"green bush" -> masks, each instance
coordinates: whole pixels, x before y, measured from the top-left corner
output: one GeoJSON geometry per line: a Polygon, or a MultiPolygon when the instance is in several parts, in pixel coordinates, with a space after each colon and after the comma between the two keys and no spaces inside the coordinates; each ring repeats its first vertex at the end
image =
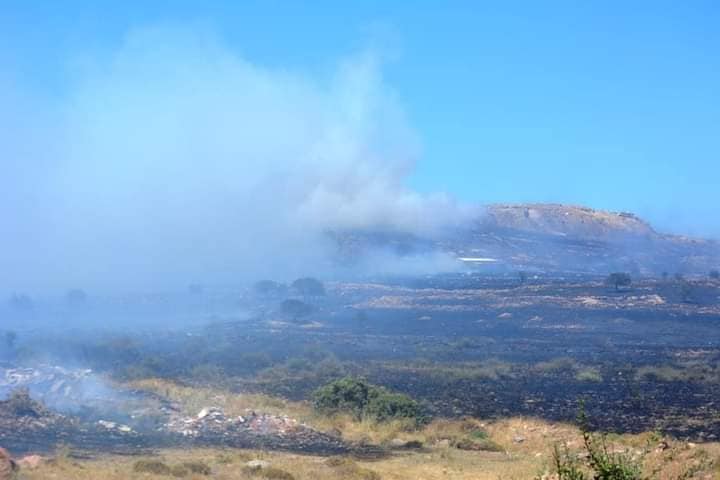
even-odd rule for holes
{"type": "Polygon", "coordinates": [[[350,413],[358,419],[367,418],[379,421],[386,421],[396,419],[409,419],[419,423],[421,416],[421,410],[418,403],[406,395],[398,393],[390,392],[383,388],[369,383],[361,379],[345,377],[318,388],[313,394],[313,402],[316,409],[325,413],[342,412],[350,413]]]}
{"type": "Polygon", "coordinates": [[[158,460],[140,460],[134,463],[133,470],[137,473],[148,473],[156,475],[172,475],[173,471],[171,467],[164,463],[158,460]]]}
{"type": "Polygon", "coordinates": [[[364,415],[379,421],[386,421],[399,418],[408,419],[418,419],[421,415],[420,409],[418,403],[406,395],[398,393],[394,393],[388,392],[383,389],[371,390],[371,395],[364,411],[364,415]]]}
{"type": "Polygon", "coordinates": [[[205,462],[199,461],[188,461],[182,463],[182,467],[186,469],[190,472],[197,475],[209,475],[212,473],[211,469],[205,462]]]}
{"type": "Polygon", "coordinates": [[[583,445],[586,451],[585,460],[581,461],[579,457],[570,453],[566,445],[562,452],[556,444],[553,454],[553,462],[558,480],[587,480],[591,478],[595,480],[641,480],[641,474],[640,462],[634,461],[629,455],[621,453],[611,453],[608,448],[606,436],[591,433],[587,416],[582,402],[581,402],[578,421],[583,437],[583,445]]]}
{"type": "Polygon", "coordinates": [[[341,457],[332,457],[324,462],[325,464],[333,469],[338,476],[344,480],[381,480],[381,476],[377,472],[361,467],[354,461],[350,459],[341,457]]]}
{"type": "Polygon", "coordinates": [[[360,419],[368,403],[371,389],[371,385],[362,380],[350,377],[346,377],[341,379],[334,381],[319,388],[313,393],[313,402],[316,409],[325,412],[348,412],[360,419]]]}
{"type": "Polygon", "coordinates": [[[244,467],[243,471],[246,475],[254,477],[258,477],[267,479],[272,480],[295,480],[295,477],[291,473],[276,467],[269,466],[265,467],[259,468],[248,467],[244,467]]]}

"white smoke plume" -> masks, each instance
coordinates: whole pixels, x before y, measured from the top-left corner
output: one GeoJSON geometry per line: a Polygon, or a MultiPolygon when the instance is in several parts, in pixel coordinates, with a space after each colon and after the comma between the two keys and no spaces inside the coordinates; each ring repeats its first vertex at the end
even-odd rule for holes
{"type": "Polygon", "coordinates": [[[181,286],[193,280],[224,282],[270,276],[275,278],[322,272],[327,266],[325,230],[378,229],[430,234],[464,221],[473,211],[444,195],[420,196],[403,185],[421,150],[396,94],[384,83],[379,57],[367,51],[341,61],[330,71],[315,73],[266,67],[247,60],[210,33],[178,28],[151,28],[130,32],[115,53],[76,64],[75,77],[51,105],[36,99],[24,103],[16,90],[15,107],[6,108],[0,123],[16,126],[0,134],[5,191],[2,208],[5,226],[0,261],[6,268],[2,289],[64,288],[72,285],[107,289],[181,286]]]}

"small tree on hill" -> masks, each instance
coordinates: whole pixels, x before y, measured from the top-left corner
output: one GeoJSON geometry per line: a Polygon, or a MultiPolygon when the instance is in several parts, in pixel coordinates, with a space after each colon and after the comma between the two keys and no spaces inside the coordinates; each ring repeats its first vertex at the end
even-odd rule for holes
{"type": "Polygon", "coordinates": [[[311,277],[306,277],[304,278],[299,278],[292,283],[292,289],[304,297],[312,297],[325,296],[326,292],[323,283],[316,279],[311,277]]]}
{"type": "Polygon", "coordinates": [[[287,299],[281,303],[280,307],[283,314],[290,317],[295,321],[299,320],[300,318],[305,317],[311,314],[314,310],[312,306],[306,303],[296,299],[287,299]]]}
{"type": "Polygon", "coordinates": [[[4,342],[8,349],[13,349],[17,339],[17,333],[13,331],[7,331],[4,335],[4,342]]]}
{"type": "Polygon", "coordinates": [[[34,309],[34,303],[32,299],[28,295],[22,294],[13,294],[8,301],[9,306],[15,310],[24,311],[28,311],[34,309]]]}
{"type": "Polygon", "coordinates": [[[692,283],[686,281],[682,281],[679,286],[680,294],[681,299],[683,303],[693,303],[695,300],[695,289],[692,283]]]}
{"type": "Polygon", "coordinates": [[[631,278],[629,274],[624,272],[617,272],[609,274],[605,281],[606,285],[613,286],[617,292],[622,287],[626,287],[630,286],[632,282],[631,278]]]}
{"type": "Polygon", "coordinates": [[[65,298],[67,303],[74,306],[80,305],[86,303],[87,299],[87,294],[84,290],[80,289],[70,289],[66,294],[65,298]]]}
{"type": "Polygon", "coordinates": [[[327,384],[315,390],[313,394],[314,407],[319,411],[325,413],[331,413],[343,412],[352,414],[358,420],[365,418],[381,422],[396,420],[406,420],[417,425],[423,420],[420,405],[411,398],[403,394],[389,391],[382,387],[371,384],[362,379],[350,377],[346,377],[327,384]]]}
{"type": "Polygon", "coordinates": [[[720,278],[720,271],[716,269],[714,269],[710,271],[709,274],[710,279],[715,280],[719,280],[720,278]]]}

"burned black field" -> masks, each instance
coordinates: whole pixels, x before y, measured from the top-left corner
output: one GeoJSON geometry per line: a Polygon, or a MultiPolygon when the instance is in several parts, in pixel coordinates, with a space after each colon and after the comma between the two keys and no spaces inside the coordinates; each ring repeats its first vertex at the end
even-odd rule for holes
{"type": "MultiPolygon", "coordinates": [[[[184,299],[196,314],[192,321],[161,330],[137,320],[137,326],[121,332],[96,327],[47,333],[21,332],[15,354],[4,366],[58,363],[84,366],[111,388],[126,392],[131,383],[157,377],[193,387],[221,388],[231,392],[269,395],[293,401],[307,401],[318,386],[345,376],[364,377],[371,382],[406,394],[419,401],[428,418],[473,416],[488,419],[527,416],[553,421],[573,421],[582,401],[594,428],[615,433],[658,431],[691,441],[712,441],[720,437],[720,411],[717,399],[720,388],[720,282],[709,280],[636,280],[631,286],[616,290],[595,277],[517,279],[513,276],[454,275],[410,280],[388,280],[360,283],[326,283],[326,295],[294,295],[287,292],[195,293],[184,299]],[[288,296],[297,302],[288,307],[288,296]]],[[[279,420],[268,417],[269,431],[238,423],[235,436],[200,429],[189,435],[173,425],[198,421],[181,418],[170,402],[132,399],[145,409],[142,415],[122,401],[109,408],[102,403],[114,394],[103,393],[77,400],[79,408],[62,410],[68,430],[45,435],[36,423],[32,436],[25,435],[28,452],[43,443],[78,442],[117,450],[188,444],[251,447],[332,453],[350,451],[355,448],[321,432],[293,428],[291,435],[276,425],[279,420]],[[128,424],[133,432],[107,432],[107,422],[128,424]]],[[[65,395],[71,398],[75,393],[50,386],[30,388],[53,409],[65,395]]],[[[178,299],[159,296],[150,301],[154,316],[178,299]]],[[[11,390],[6,378],[4,391],[11,390]]]]}

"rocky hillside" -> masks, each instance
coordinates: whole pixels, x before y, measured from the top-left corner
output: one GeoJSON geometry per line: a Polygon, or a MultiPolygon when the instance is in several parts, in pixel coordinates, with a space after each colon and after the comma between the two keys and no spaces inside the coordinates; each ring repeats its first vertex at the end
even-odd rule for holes
{"type": "Polygon", "coordinates": [[[572,206],[557,204],[497,204],[486,207],[486,216],[480,221],[486,228],[512,230],[536,234],[553,235],[589,239],[616,239],[621,240],[627,237],[654,238],[657,234],[649,224],[631,213],[620,213],[601,211],[579,206],[572,206]]]}
{"type": "Polygon", "coordinates": [[[499,204],[486,207],[485,214],[467,227],[444,233],[441,238],[423,238],[407,233],[352,232],[334,233],[332,238],[337,242],[340,259],[346,264],[373,250],[382,249],[401,256],[422,254],[441,251],[453,256],[470,268],[481,268],[490,271],[503,271],[524,270],[551,273],[581,273],[600,274],[620,270],[640,275],[658,275],[662,273],[707,274],[709,270],[720,267],[720,244],[715,241],[663,234],[654,230],[650,224],[631,213],[619,213],[596,210],[584,207],[555,204],[499,204]]]}

